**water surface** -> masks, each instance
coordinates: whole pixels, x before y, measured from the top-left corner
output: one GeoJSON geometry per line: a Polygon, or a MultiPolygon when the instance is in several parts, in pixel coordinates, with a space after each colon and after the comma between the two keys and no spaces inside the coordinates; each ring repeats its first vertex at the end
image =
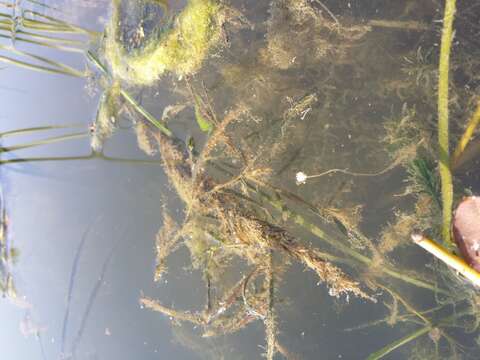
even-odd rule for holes
{"type": "MultiPolygon", "coordinates": [[[[417,228],[436,237],[439,220],[430,199],[422,198],[408,181],[408,165],[415,158],[435,159],[436,63],[441,4],[433,0],[420,4],[410,1],[339,1],[305,2],[236,0],[228,2],[230,18],[222,25],[222,38],[191,76],[168,71],[152,84],[143,86],[120,79],[121,86],[159,120],[167,106],[182,105],[182,110],[167,123],[187,152],[190,137],[196,141],[188,156],[194,158],[211,136],[198,125],[198,99],[190,90],[207,100],[220,123],[227,113],[240,105],[246,109],[242,118],[227,129],[230,140],[263,176],[256,178],[260,190],[244,192],[259,202],[262,182],[270,183],[280,196],[289,193],[289,206],[306,220],[316,224],[360,255],[371,257],[373,265],[358,263],[332,243],[327,244],[290,218],[285,208],[279,213],[268,203],[262,219],[292,234],[306,249],[319,249],[341,259],[337,263],[375,302],[350,294],[333,297],[331,287],[300,262],[276,250],[273,260],[279,270],[274,296],[278,343],[301,359],[361,359],[426,325],[414,313],[443,304],[446,308],[429,318],[431,330],[387,355],[387,359],[426,358],[478,358],[476,315],[447,321],[453,305],[474,311],[476,295],[470,288],[409,242],[409,234],[417,228]],[[458,290],[458,299],[383,274],[383,266],[449,291],[458,290]],[[296,173],[317,174],[334,169],[340,169],[298,185],[295,181],[296,173]],[[300,198],[322,210],[320,219],[300,198]],[[383,318],[379,324],[355,330],[350,329],[383,318]],[[438,328],[444,334],[437,343],[434,337],[438,328]],[[395,245],[385,243],[389,233],[395,245]],[[280,273],[280,264],[290,264],[280,273]]],[[[7,295],[0,303],[0,312],[4,321],[0,337],[6,359],[258,359],[266,352],[264,318],[246,311],[243,318],[255,317],[247,326],[224,336],[204,337],[204,328],[141,307],[138,299],[147,296],[170,308],[191,313],[201,312],[250,270],[253,263],[233,257],[211,285],[208,299],[208,270],[193,264],[188,247],[180,247],[166,261],[168,272],[155,283],[156,259],[155,235],[163,223],[165,208],[179,224],[186,218],[185,202],[177,192],[160,153],[150,157],[139,149],[134,127],[145,118],[124,106],[118,113],[115,133],[102,143],[101,156],[93,156],[89,132],[108,82],[94,66],[88,79],[47,74],[9,65],[2,69],[0,88],[2,95],[2,131],[46,125],[75,124],[75,128],[58,129],[2,138],[2,146],[26,143],[47,136],[85,132],[85,137],[3,153],[1,159],[38,158],[34,161],[1,164],[4,203],[8,216],[8,240],[20,253],[10,269],[17,296],[7,295]],[[38,161],[53,156],[63,159],[38,161]]],[[[466,120],[465,108],[472,109],[477,85],[473,13],[479,9],[471,1],[459,8],[452,108],[452,132],[457,136],[466,120]]],[[[168,30],[186,2],[169,1],[169,13],[156,2],[123,1],[120,30],[132,53],[142,48],[142,42],[156,36],[160,20],[168,30]]],[[[43,5],[24,1],[18,5],[102,33],[113,11],[109,1],[51,1],[43,5]]],[[[34,51],[81,70],[88,64],[85,55],[20,44],[22,51],[34,51]]],[[[238,174],[242,163],[226,150],[211,153],[221,165],[238,174]]],[[[460,175],[460,188],[478,192],[473,176],[460,175]]],[[[86,49],[101,50],[102,36],[92,43],[81,37],[86,49]]],[[[229,177],[212,167],[206,172],[220,183],[229,177]]],[[[244,191],[240,181],[229,190],[244,191]]],[[[260,297],[262,286],[260,277],[255,283],[260,297]]],[[[253,283],[246,289],[254,294],[253,283]]]]}

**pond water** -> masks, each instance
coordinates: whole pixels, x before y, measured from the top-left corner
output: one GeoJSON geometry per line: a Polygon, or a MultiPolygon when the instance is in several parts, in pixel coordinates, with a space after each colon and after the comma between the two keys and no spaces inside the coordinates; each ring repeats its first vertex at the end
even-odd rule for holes
{"type": "MultiPolygon", "coordinates": [[[[26,1],[2,3],[1,81],[1,181],[2,196],[1,283],[3,297],[0,302],[2,359],[18,359],[283,359],[479,359],[479,296],[473,287],[409,240],[414,231],[441,240],[441,218],[436,139],[438,58],[444,1],[227,0],[26,1]]],[[[459,3],[452,51],[450,107],[452,149],[479,100],[478,7],[474,0],[459,3]]],[[[473,142],[455,170],[455,199],[479,192],[478,143],[473,142]]]]}

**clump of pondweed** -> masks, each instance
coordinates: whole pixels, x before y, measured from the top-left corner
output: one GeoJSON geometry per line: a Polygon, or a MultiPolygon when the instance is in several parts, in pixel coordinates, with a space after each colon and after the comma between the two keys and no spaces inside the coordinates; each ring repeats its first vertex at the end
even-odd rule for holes
{"type": "Polygon", "coordinates": [[[158,30],[158,34],[146,40],[143,46],[128,52],[120,39],[121,9],[121,0],[114,0],[113,5],[113,13],[106,30],[106,36],[104,46],[104,56],[111,68],[113,76],[131,83],[148,85],[158,80],[166,71],[171,72],[180,77],[192,74],[197,71],[211,50],[221,44],[224,38],[223,31],[223,24],[236,15],[235,11],[229,9],[216,0],[191,0],[171,23],[158,30]]]}
{"type": "Polygon", "coordinates": [[[271,253],[286,259],[287,263],[294,260],[299,262],[316,273],[321,281],[327,285],[330,295],[337,297],[353,295],[372,300],[374,299],[361,289],[359,283],[353,280],[337,266],[328,261],[323,253],[303,244],[283,228],[271,222],[262,207],[255,204],[253,198],[250,205],[245,200],[250,198],[249,190],[242,189],[246,182],[260,184],[267,178],[269,171],[257,165],[257,157],[252,155],[250,149],[234,142],[231,132],[235,124],[245,117],[248,112],[244,106],[240,105],[226,113],[222,121],[213,115],[210,119],[214,127],[201,152],[193,158],[186,150],[183,143],[157,132],[153,133],[158,143],[165,170],[172,184],[186,205],[185,221],[177,227],[168,215],[164,217],[164,226],[157,237],[157,271],[154,277],[158,280],[165,271],[165,257],[176,247],[185,243],[190,250],[194,267],[202,269],[208,287],[221,283],[222,273],[232,268],[233,259],[241,260],[252,269],[253,275],[245,276],[235,285],[225,289],[216,299],[208,298],[206,310],[198,312],[180,312],[167,308],[151,299],[142,299],[143,305],[168,315],[178,321],[187,321],[203,327],[205,336],[215,336],[238,331],[256,319],[264,321],[267,335],[267,355],[271,358],[278,349],[274,302],[274,277],[276,285],[280,280],[279,274],[267,260],[271,258],[271,253]],[[242,165],[234,174],[223,175],[223,181],[216,180],[209,172],[218,164],[222,164],[222,160],[242,165]],[[248,292],[248,287],[254,278],[265,278],[264,291],[248,292]]]}

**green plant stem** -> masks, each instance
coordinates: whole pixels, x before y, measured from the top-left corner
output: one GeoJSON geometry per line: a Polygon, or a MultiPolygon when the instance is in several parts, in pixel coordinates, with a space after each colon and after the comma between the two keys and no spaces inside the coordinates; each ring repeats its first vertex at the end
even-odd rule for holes
{"type": "MultiPolygon", "coordinates": [[[[19,34],[27,36],[33,38],[39,39],[53,43],[56,43],[66,45],[75,45],[80,46],[84,44],[84,42],[78,40],[56,37],[43,34],[39,34],[34,32],[32,32],[19,29],[15,32],[15,35],[19,34]]],[[[11,33],[11,29],[11,24],[6,25],[2,22],[0,22],[0,30],[5,32],[11,33]]]]}
{"type": "Polygon", "coordinates": [[[135,100],[128,92],[123,89],[120,89],[120,93],[125,100],[139,113],[147,120],[153,125],[159,129],[163,134],[169,137],[173,137],[173,133],[159,121],[143,107],[135,101],[135,100]]]}
{"type": "Polygon", "coordinates": [[[62,74],[77,77],[84,77],[85,74],[73,68],[55,61],[49,59],[45,57],[36,55],[28,52],[21,51],[11,47],[0,45],[0,49],[6,51],[11,54],[15,54],[33,59],[42,63],[46,65],[39,65],[27,62],[6,56],[1,55],[0,60],[9,63],[32,70],[40,71],[50,73],[62,74]]]}
{"type": "Polygon", "coordinates": [[[17,135],[23,135],[31,133],[35,133],[50,130],[58,129],[73,128],[77,128],[84,127],[85,125],[81,123],[75,123],[77,124],[55,125],[41,126],[35,127],[18,129],[1,132],[0,133],[0,138],[17,135]]]}
{"type": "Polygon", "coordinates": [[[39,22],[30,20],[24,20],[23,26],[28,29],[33,30],[41,31],[42,32],[62,34],[77,34],[78,32],[70,28],[56,25],[52,24],[50,25],[46,23],[39,22]]]}
{"type": "MultiPolygon", "coordinates": [[[[80,48],[69,46],[55,44],[44,41],[40,41],[26,38],[17,36],[15,36],[15,41],[18,42],[22,42],[31,44],[50,48],[54,49],[61,50],[68,52],[73,52],[84,53],[84,50],[80,48]]],[[[0,38],[9,39],[11,39],[11,36],[2,34],[0,34],[0,38]]]]}
{"type": "Polygon", "coordinates": [[[34,0],[27,0],[27,2],[29,2],[33,4],[36,4],[42,7],[57,11],[61,11],[59,9],[48,5],[42,2],[34,0]]]}
{"type": "MultiPolygon", "coordinates": [[[[76,26],[67,22],[38,12],[30,10],[24,10],[23,15],[29,14],[33,16],[42,18],[47,20],[50,22],[44,22],[44,24],[49,24],[60,27],[64,27],[71,30],[73,32],[79,33],[83,33],[92,36],[97,36],[101,33],[94,31],[88,30],[84,28],[76,26]]],[[[25,18],[24,20],[35,21],[39,22],[37,20],[29,19],[25,18]]]]}
{"type": "Polygon", "coordinates": [[[105,155],[101,153],[92,152],[92,153],[88,155],[76,156],[54,157],[43,157],[21,158],[0,160],[0,165],[17,164],[26,163],[60,161],[78,161],[94,159],[99,159],[112,162],[117,162],[130,164],[152,165],[153,164],[158,165],[162,162],[158,160],[140,159],[119,158],[105,155]]]}
{"type": "Polygon", "coordinates": [[[86,56],[89,61],[95,65],[95,66],[104,76],[111,77],[108,70],[104,64],[100,61],[97,55],[92,52],[93,51],[88,50],[86,53],[86,56]]]}
{"type": "Polygon", "coordinates": [[[68,71],[63,70],[35,64],[30,63],[12,58],[4,56],[0,56],[0,61],[8,63],[21,67],[32,70],[49,73],[67,75],[75,77],[83,77],[84,75],[76,70],[72,69],[68,71]]]}
{"type": "Polygon", "coordinates": [[[452,176],[450,166],[449,143],[449,112],[448,108],[449,96],[449,68],[451,47],[453,36],[453,23],[456,4],[456,0],[446,0],[445,5],[441,42],[439,66],[438,101],[438,130],[439,152],[439,168],[441,180],[442,204],[442,215],[443,223],[442,230],[443,240],[446,245],[451,245],[450,231],[453,201],[453,187],[452,176]]]}
{"type": "Polygon", "coordinates": [[[399,339],[377,351],[368,356],[367,360],[377,360],[382,358],[386,355],[398,348],[410,342],[427,333],[431,330],[431,326],[427,325],[417,330],[410,334],[399,339]]]}
{"type": "Polygon", "coordinates": [[[44,145],[55,143],[67,140],[82,138],[89,136],[91,134],[88,132],[80,132],[78,133],[58,136],[36,141],[31,142],[19,145],[5,146],[0,147],[0,153],[13,151],[23,149],[44,145]]]}

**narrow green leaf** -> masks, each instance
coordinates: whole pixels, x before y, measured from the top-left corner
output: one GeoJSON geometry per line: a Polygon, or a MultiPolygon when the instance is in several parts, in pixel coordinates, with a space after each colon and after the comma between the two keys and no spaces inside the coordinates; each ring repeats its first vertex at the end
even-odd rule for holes
{"type": "Polygon", "coordinates": [[[22,144],[2,147],[0,147],[0,152],[7,152],[34,147],[44,145],[60,142],[67,140],[82,138],[89,136],[91,134],[88,132],[80,132],[78,133],[58,136],[22,144]]]}
{"type": "Polygon", "coordinates": [[[200,105],[201,101],[196,95],[195,98],[195,117],[196,121],[200,128],[203,132],[210,132],[213,128],[213,124],[202,114],[201,107],[200,105]]]}
{"type": "Polygon", "coordinates": [[[9,55],[14,54],[31,58],[36,60],[42,63],[51,66],[40,65],[20,60],[7,56],[0,56],[0,60],[9,63],[22,67],[24,67],[33,70],[52,73],[68,75],[76,77],[84,77],[84,73],[81,72],[71,67],[44,57],[33,54],[28,52],[20,51],[12,47],[0,45],[0,49],[2,49],[9,53],[9,55]]]}
{"type": "Polygon", "coordinates": [[[412,333],[395,341],[372,354],[366,360],[377,360],[382,358],[386,355],[398,348],[410,342],[423,335],[431,330],[431,326],[429,325],[415,331],[412,333]]]}
{"type": "Polygon", "coordinates": [[[121,94],[128,103],[147,120],[156,127],[163,133],[169,137],[173,135],[171,131],[151,114],[143,107],[135,101],[131,95],[126,91],[122,88],[120,91],[121,94]]]}
{"type": "Polygon", "coordinates": [[[45,131],[56,129],[74,128],[78,128],[86,126],[82,123],[74,123],[76,124],[55,125],[41,126],[26,128],[17,129],[1,132],[0,133],[0,137],[3,138],[8,136],[19,135],[23,135],[31,133],[35,133],[45,131]]]}

